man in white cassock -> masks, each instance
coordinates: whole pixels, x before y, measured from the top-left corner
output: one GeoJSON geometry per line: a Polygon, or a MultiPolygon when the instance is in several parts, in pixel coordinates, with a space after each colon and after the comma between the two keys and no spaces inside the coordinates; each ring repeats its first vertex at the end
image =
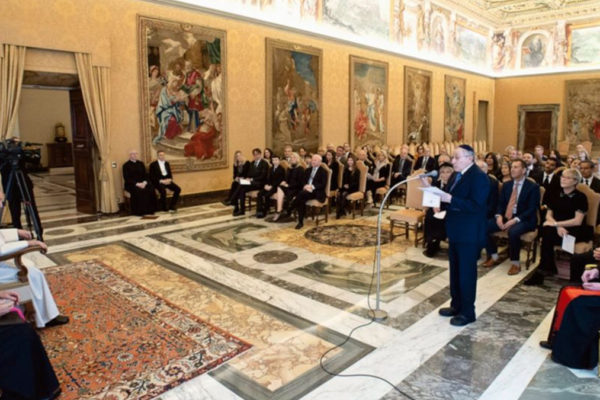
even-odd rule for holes
{"type": "MultiPolygon", "coordinates": [[[[35,310],[35,322],[37,327],[40,328],[65,324],[69,321],[68,317],[60,315],[44,275],[39,269],[31,266],[27,266],[29,284],[31,291],[32,302],[35,310]]],[[[30,232],[19,229],[0,229],[0,256],[8,255],[15,253],[28,247],[38,245],[46,251],[47,245],[39,240],[32,240],[30,232]]],[[[18,281],[17,273],[20,271],[14,266],[6,262],[0,262],[0,283],[12,283],[18,281]]]]}

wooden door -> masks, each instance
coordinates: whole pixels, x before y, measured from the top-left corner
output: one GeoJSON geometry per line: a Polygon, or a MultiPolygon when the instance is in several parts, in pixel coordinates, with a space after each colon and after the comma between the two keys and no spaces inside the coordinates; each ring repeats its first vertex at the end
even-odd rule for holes
{"type": "Polygon", "coordinates": [[[76,193],[76,207],[79,212],[92,214],[96,213],[95,178],[93,163],[93,150],[95,146],[92,133],[82,95],[81,89],[79,88],[70,91],[70,97],[71,117],[73,137],[73,161],[75,177],[76,193]]]}
{"type": "Polygon", "coordinates": [[[552,118],[552,111],[527,111],[525,115],[525,134],[523,150],[528,151],[533,151],[536,145],[542,145],[546,149],[551,148],[552,118]]]}

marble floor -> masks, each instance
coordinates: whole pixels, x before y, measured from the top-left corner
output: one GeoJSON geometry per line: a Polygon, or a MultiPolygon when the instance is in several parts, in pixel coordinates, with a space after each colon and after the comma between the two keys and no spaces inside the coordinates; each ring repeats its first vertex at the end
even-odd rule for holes
{"type": "MultiPolygon", "coordinates": [[[[560,281],[547,281],[543,287],[522,286],[526,273],[509,276],[506,262],[491,270],[479,270],[476,323],[457,329],[436,311],[449,303],[447,263],[444,254],[431,260],[402,237],[383,241],[381,267],[381,307],[390,316],[380,323],[369,320],[369,309],[375,306],[373,271],[376,213],[371,209],[362,217],[332,220],[317,227],[310,219],[300,231],[293,230],[294,221],[275,223],[249,216],[231,217],[231,209],[220,204],[208,204],[180,209],[177,214],[159,213],[156,220],[144,220],[138,217],[122,217],[89,222],[53,225],[60,214],[47,200],[42,215],[49,252],[31,256],[27,261],[43,267],[96,258],[126,274],[132,274],[146,287],[174,303],[251,344],[253,348],[218,367],[160,395],[159,399],[479,399],[598,399],[600,386],[596,371],[571,370],[551,362],[548,352],[537,345],[547,334],[560,281]]],[[[46,197],[73,196],[69,185],[46,181],[46,197]]]]}

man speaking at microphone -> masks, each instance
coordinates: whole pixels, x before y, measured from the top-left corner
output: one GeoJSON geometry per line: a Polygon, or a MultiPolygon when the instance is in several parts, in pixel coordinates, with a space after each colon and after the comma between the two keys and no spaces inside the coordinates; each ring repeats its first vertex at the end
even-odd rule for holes
{"type": "Polygon", "coordinates": [[[452,317],[450,323],[455,326],[463,326],[475,321],[475,305],[477,274],[477,263],[481,250],[485,245],[487,234],[486,230],[487,226],[486,216],[489,187],[489,178],[474,163],[474,151],[472,147],[467,145],[460,145],[453,153],[452,164],[456,173],[454,179],[449,182],[450,189],[448,193],[440,195],[442,202],[449,203],[446,212],[446,228],[449,244],[449,262],[451,302],[450,307],[440,308],[439,314],[446,317],[452,317]]]}

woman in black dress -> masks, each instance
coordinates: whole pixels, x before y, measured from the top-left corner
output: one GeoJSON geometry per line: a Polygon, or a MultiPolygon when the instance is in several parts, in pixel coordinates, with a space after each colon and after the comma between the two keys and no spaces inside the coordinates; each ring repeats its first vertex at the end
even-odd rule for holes
{"type": "Polygon", "coordinates": [[[246,176],[249,166],[249,162],[245,160],[245,158],[241,151],[237,150],[234,154],[233,173],[233,179],[228,196],[223,202],[224,205],[230,205],[232,199],[235,192],[239,186],[240,179],[246,176]]]}
{"type": "Polygon", "coordinates": [[[285,206],[287,203],[286,212],[288,216],[291,214],[290,208],[296,195],[303,189],[304,169],[299,163],[300,158],[297,152],[293,152],[290,157],[290,164],[287,170],[285,180],[281,182],[276,193],[277,203],[277,210],[272,222],[278,221],[285,206]]]}
{"type": "Polygon", "coordinates": [[[346,168],[344,170],[342,186],[338,192],[337,197],[337,202],[336,219],[339,219],[342,215],[346,215],[346,202],[347,204],[346,196],[359,190],[360,172],[356,166],[356,158],[352,153],[348,156],[346,168]]]}

